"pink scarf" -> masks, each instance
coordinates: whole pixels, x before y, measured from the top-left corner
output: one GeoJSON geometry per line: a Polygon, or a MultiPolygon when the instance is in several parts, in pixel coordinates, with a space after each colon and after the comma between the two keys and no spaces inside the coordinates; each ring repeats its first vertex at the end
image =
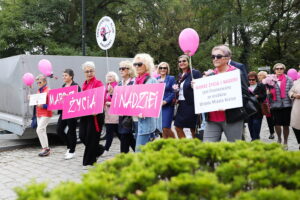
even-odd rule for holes
{"type": "MultiPolygon", "coordinates": [[[[282,99],[286,98],[286,90],[285,92],[286,86],[286,82],[287,80],[285,74],[282,74],[278,76],[277,75],[278,81],[281,81],[280,88],[280,96],[282,99]]],[[[270,92],[272,94],[272,98],[275,102],[277,100],[276,95],[276,91],[275,87],[271,89],[270,92]]]]}
{"type": "Polygon", "coordinates": [[[146,77],[150,75],[149,73],[144,73],[144,74],[140,76],[140,74],[137,78],[136,76],[136,84],[144,84],[144,82],[146,78],[146,77]]]}
{"type": "Polygon", "coordinates": [[[106,84],[105,97],[105,102],[110,102],[112,98],[111,96],[112,95],[108,93],[108,87],[109,85],[113,88],[119,84],[116,82],[111,82],[113,83],[108,83],[106,84]]]}

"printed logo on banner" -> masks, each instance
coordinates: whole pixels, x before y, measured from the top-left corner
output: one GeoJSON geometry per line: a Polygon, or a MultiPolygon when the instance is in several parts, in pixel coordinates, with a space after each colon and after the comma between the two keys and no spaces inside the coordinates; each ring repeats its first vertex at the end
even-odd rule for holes
{"type": "Polygon", "coordinates": [[[60,88],[58,89],[51,89],[48,94],[49,101],[48,110],[61,110],[63,109],[63,105],[64,99],[66,96],[74,94],[78,92],[78,85],[74,85],[74,86],[60,88]]]}
{"type": "Polygon", "coordinates": [[[114,42],[116,33],[115,25],[113,21],[110,17],[106,16],[102,18],[99,20],[96,30],[96,36],[97,42],[100,48],[104,50],[111,48],[114,42]]]}
{"type": "Polygon", "coordinates": [[[70,95],[64,98],[63,112],[62,119],[65,119],[78,117],[98,114],[103,112],[104,96],[105,91],[105,87],[104,86],[92,89],[70,95]]]}
{"type": "Polygon", "coordinates": [[[232,108],[243,107],[242,97],[242,93],[240,75],[240,70],[237,69],[230,72],[223,73],[216,75],[198,79],[195,79],[194,90],[195,114],[229,109],[232,108]]]}
{"type": "Polygon", "coordinates": [[[164,93],[165,83],[160,83],[156,84],[139,85],[123,86],[119,86],[115,87],[113,96],[110,107],[109,114],[116,115],[137,116],[142,113],[143,117],[159,117],[160,112],[164,93]]]}

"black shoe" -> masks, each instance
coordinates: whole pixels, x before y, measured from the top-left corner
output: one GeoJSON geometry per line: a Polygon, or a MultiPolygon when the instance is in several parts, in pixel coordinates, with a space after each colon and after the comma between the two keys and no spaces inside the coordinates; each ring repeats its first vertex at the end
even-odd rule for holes
{"type": "Polygon", "coordinates": [[[40,157],[44,157],[49,155],[50,153],[50,148],[43,148],[43,150],[38,154],[40,157]]]}
{"type": "Polygon", "coordinates": [[[275,139],[274,134],[270,134],[269,139],[274,139],[274,137],[275,139]]]}

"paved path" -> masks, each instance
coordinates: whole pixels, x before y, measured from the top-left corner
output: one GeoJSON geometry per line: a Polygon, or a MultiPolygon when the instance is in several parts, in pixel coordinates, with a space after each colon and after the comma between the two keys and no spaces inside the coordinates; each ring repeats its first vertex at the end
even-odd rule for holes
{"type": "MultiPolygon", "coordinates": [[[[66,150],[64,146],[53,146],[51,156],[42,158],[37,156],[40,149],[39,147],[29,147],[8,151],[0,152],[0,200],[12,200],[16,199],[16,195],[13,190],[16,186],[22,186],[34,179],[38,182],[48,181],[50,188],[62,181],[70,180],[75,181],[80,181],[82,175],[88,171],[81,166],[84,147],[82,144],[78,144],[76,151],[76,158],[69,160],[64,160],[64,154],[66,150]]],[[[115,138],[110,152],[105,156],[100,156],[99,162],[102,162],[113,157],[115,154],[119,153],[119,142],[117,138],[115,138]]],[[[268,143],[277,141],[277,139],[271,140],[268,139],[269,134],[267,128],[265,120],[264,120],[260,139],[268,143]]],[[[289,150],[293,151],[298,150],[299,146],[298,146],[293,132],[291,132],[289,139],[289,150]]],[[[246,128],[246,140],[250,141],[248,130],[246,128]]],[[[105,141],[101,141],[102,145],[105,141]]]]}

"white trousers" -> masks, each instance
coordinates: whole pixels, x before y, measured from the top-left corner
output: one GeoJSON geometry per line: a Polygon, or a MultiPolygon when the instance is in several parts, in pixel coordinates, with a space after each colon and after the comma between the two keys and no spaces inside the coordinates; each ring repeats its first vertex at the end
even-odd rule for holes
{"type": "Polygon", "coordinates": [[[50,120],[50,117],[37,117],[37,127],[36,131],[40,142],[43,149],[44,148],[49,147],[48,143],[48,139],[46,129],[48,124],[50,120]]]}

